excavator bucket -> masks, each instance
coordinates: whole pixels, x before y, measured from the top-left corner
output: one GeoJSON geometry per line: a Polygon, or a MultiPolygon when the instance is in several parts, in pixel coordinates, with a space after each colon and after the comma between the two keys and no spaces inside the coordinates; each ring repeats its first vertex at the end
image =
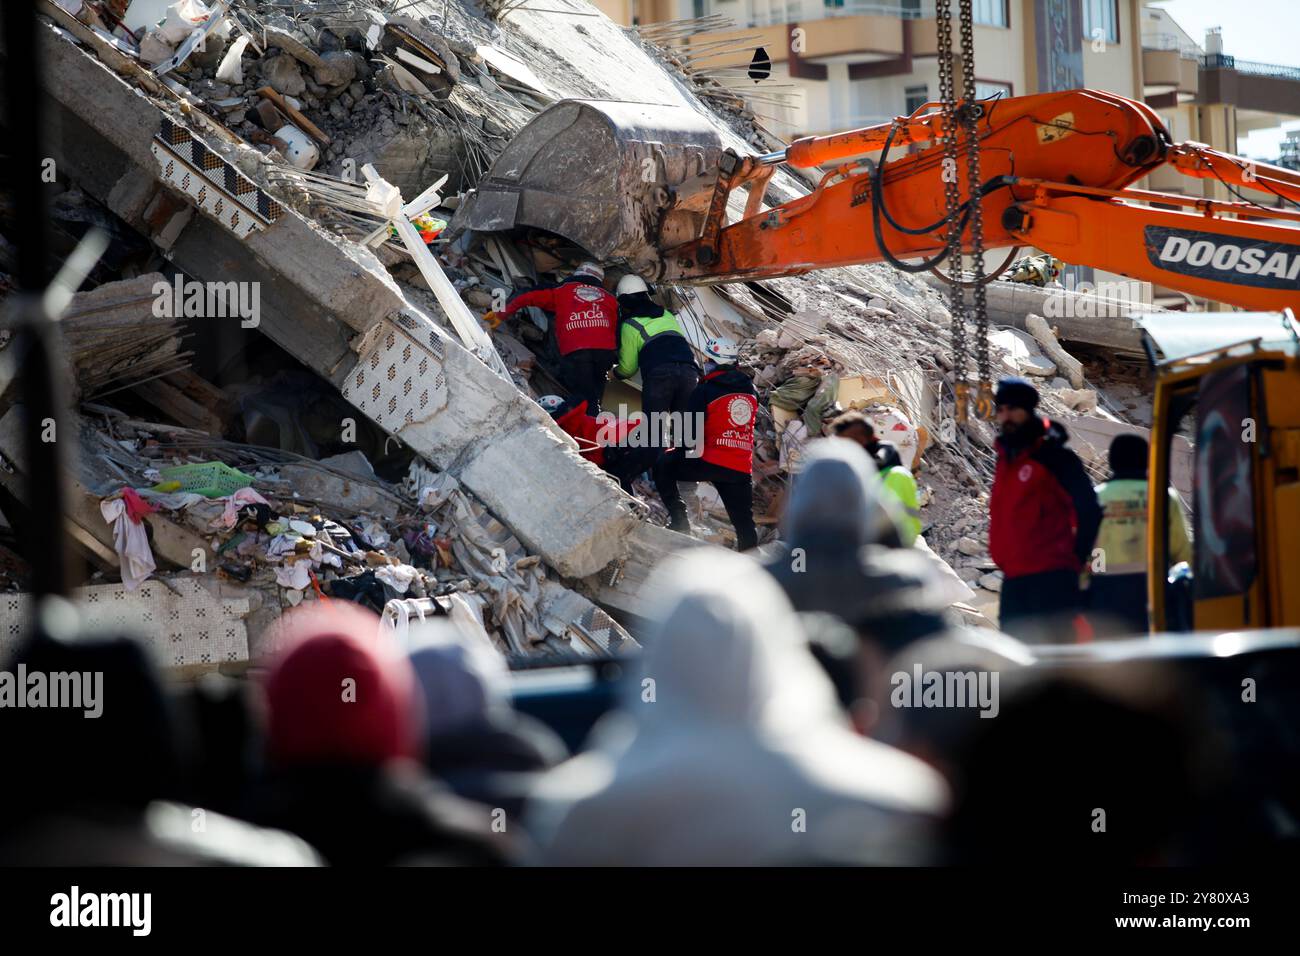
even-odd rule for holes
{"type": "Polygon", "coordinates": [[[563,100],[542,111],[515,136],[458,210],[451,227],[454,234],[469,230],[489,232],[534,228],[561,236],[600,260],[624,259],[635,272],[654,272],[660,250],[698,236],[718,174],[723,147],[717,131],[702,115],[687,107],[600,100],[563,100]]]}

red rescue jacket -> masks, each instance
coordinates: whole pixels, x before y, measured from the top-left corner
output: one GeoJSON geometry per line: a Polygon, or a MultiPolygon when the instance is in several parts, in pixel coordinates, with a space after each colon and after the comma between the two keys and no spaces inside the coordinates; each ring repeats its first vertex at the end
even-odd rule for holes
{"type": "Polygon", "coordinates": [[[507,304],[502,314],[506,319],[521,308],[532,306],[541,308],[554,315],[556,342],[561,356],[580,350],[615,350],[618,315],[617,299],[601,286],[578,280],[570,280],[555,288],[533,290],[516,296],[507,304]]]}
{"type": "Polygon", "coordinates": [[[998,460],[990,498],[990,556],[1008,578],[1059,570],[1079,571],[1091,555],[1102,513],[1091,483],[1077,455],[1065,446],[1069,436],[1061,424],[1043,417],[1039,426],[1029,426],[1039,433],[1026,444],[1009,447],[1004,438],[998,438],[998,460]]]}
{"type": "Polygon", "coordinates": [[[605,465],[604,447],[623,442],[637,422],[626,420],[616,420],[612,414],[595,417],[587,413],[588,404],[584,399],[555,418],[556,423],[578,442],[582,456],[603,469],[605,465]]]}
{"type": "Polygon", "coordinates": [[[704,412],[703,460],[745,474],[751,474],[754,443],[754,426],[758,402],[751,379],[736,367],[728,366],[702,376],[688,404],[688,411],[692,413],[704,412]]]}

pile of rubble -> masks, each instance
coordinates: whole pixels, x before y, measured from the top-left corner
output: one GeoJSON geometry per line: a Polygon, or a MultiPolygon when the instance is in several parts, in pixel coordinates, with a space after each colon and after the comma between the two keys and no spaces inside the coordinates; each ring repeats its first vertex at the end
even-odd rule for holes
{"type": "MultiPolygon", "coordinates": [[[[777,145],[748,99],[696,67],[673,46],[674,29],[624,31],[582,3],[560,12],[490,4],[486,13],[466,2],[347,0],[59,0],[45,5],[57,28],[153,101],[162,113],[204,135],[206,144],[274,201],[297,212],[368,281],[377,275],[398,300],[434,319],[529,398],[557,390],[541,313],[487,332],[474,319],[517,291],[561,277],[584,252],[554,236],[534,231],[448,236],[444,226],[514,134],[550,102],[575,97],[688,104],[708,117],[729,147],[767,153],[777,145]],[[392,230],[389,210],[374,202],[367,167],[407,201],[434,195],[417,219],[427,262],[392,230]]],[[[99,434],[92,459],[111,469],[86,480],[111,501],[126,484],[161,511],[144,519],[154,529],[163,518],[202,538],[225,579],[265,587],[278,607],[339,593],[386,606],[392,618],[449,611],[479,621],[503,650],[514,655],[615,648],[629,638],[602,611],[547,577],[547,569],[449,471],[463,457],[440,431],[431,440],[449,468],[441,472],[407,451],[402,461],[386,461],[387,440],[356,454],[288,440],[283,427],[263,441],[247,413],[235,435],[211,408],[247,402],[238,388],[215,388],[182,368],[117,383],[131,394],[125,405],[100,396],[85,418],[99,434]],[[175,498],[161,479],[167,467],[219,464],[239,470],[249,481],[219,498],[175,498]],[[175,424],[142,419],[140,399],[175,424]]],[[[833,410],[863,409],[918,475],[926,542],[969,585],[972,606],[988,609],[1000,584],[984,541],[993,432],[985,422],[959,433],[940,420],[953,395],[948,313],[938,292],[885,266],[859,266],[769,281],[657,289],[697,347],[713,333],[736,337],[763,400],[757,434],[755,505],[763,542],[775,538],[786,488],[806,444],[833,410]]],[[[1044,324],[1028,330],[998,329],[989,341],[996,370],[1040,375],[1046,412],[1076,426],[1075,445],[1094,466],[1111,433],[1141,424],[1143,395],[1135,380],[1113,390],[1088,386],[1105,368],[1077,363],[1044,324]]],[[[321,293],[355,335],[347,347],[374,369],[387,325],[345,312],[364,307],[358,293],[321,293]]],[[[729,545],[732,533],[711,486],[701,485],[692,502],[702,538],[729,545]]],[[[411,439],[334,378],[335,361],[297,356],[387,432],[411,439]]],[[[165,264],[167,226],[136,261],[101,279],[128,278],[165,264]]],[[[783,168],[768,191],[777,202],[808,190],[808,180],[783,168]]],[[[658,497],[643,479],[631,512],[663,523],[658,497]]],[[[604,599],[639,578],[619,584],[627,554],[599,586],[604,599]]],[[[611,385],[608,404],[637,403],[636,391],[611,385]]],[[[170,344],[157,355],[183,365],[186,353],[170,344]]],[[[201,192],[168,179],[211,215],[201,192]]],[[[658,552],[643,542],[631,550],[648,561],[658,552]]],[[[267,332],[288,350],[290,335],[267,332]]],[[[716,29],[713,21],[678,29],[716,29]]]]}

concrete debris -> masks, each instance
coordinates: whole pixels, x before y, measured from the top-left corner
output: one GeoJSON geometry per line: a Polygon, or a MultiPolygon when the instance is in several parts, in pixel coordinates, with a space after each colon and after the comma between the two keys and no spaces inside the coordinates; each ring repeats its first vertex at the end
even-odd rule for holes
{"type": "Polygon", "coordinates": [[[260,61],[260,74],[264,82],[277,92],[291,96],[298,96],[304,93],[307,87],[299,61],[287,54],[280,54],[260,61]]]}
{"type": "Polygon", "coordinates": [[[1097,392],[1092,389],[1057,388],[1054,395],[1074,411],[1081,412],[1087,412],[1095,410],[1098,404],[1097,392]]]}
{"type": "Polygon", "coordinates": [[[1084,375],[1082,363],[1067,352],[1060,344],[1051,328],[1043,317],[1031,314],[1026,317],[1025,321],[1027,329],[1040,344],[1059,370],[1075,389],[1081,389],[1084,384],[1084,375]]]}
{"type": "Polygon", "coordinates": [[[1043,355],[1034,337],[1028,333],[1015,329],[1000,329],[990,333],[989,337],[990,343],[1004,350],[1002,364],[1006,374],[1044,378],[1051,378],[1057,374],[1057,368],[1054,362],[1043,355]]]}

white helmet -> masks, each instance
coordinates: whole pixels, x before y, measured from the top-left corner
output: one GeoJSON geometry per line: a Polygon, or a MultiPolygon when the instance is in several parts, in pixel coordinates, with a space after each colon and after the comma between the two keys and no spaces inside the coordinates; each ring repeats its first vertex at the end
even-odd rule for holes
{"type": "Polygon", "coordinates": [[[709,359],[719,365],[735,364],[739,356],[739,345],[732,339],[725,336],[719,336],[708,339],[704,350],[709,359]]]}
{"type": "Polygon", "coordinates": [[[637,275],[629,274],[624,276],[618,281],[616,289],[616,295],[620,297],[625,295],[629,295],[639,293],[648,293],[648,287],[645,281],[637,275]]]}
{"type": "Polygon", "coordinates": [[[553,414],[563,406],[565,400],[560,395],[549,394],[539,397],[538,404],[549,414],[553,414]]]}
{"type": "Polygon", "coordinates": [[[604,270],[600,265],[592,261],[584,261],[572,273],[573,277],[586,276],[604,282],[604,270]]]}

